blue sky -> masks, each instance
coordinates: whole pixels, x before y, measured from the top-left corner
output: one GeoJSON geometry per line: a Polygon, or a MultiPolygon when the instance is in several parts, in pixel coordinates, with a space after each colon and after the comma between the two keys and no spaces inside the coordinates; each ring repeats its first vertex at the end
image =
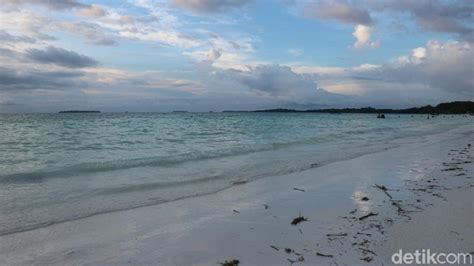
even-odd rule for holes
{"type": "Polygon", "coordinates": [[[197,111],[234,109],[243,110],[278,107],[313,108],[357,106],[402,107],[456,100],[470,100],[474,99],[473,64],[473,1],[399,0],[315,0],[151,0],[95,1],[0,0],[0,112],[53,112],[64,109],[91,108],[107,111],[170,111],[175,109],[197,111]]]}

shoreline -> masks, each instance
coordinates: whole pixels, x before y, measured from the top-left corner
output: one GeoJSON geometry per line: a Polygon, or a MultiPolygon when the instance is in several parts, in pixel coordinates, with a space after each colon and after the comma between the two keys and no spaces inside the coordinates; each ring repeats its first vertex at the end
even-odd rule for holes
{"type": "MultiPolygon", "coordinates": [[[[244,265],[287,265],[291,262],[306,264],[366,264],[369,256],[370,263],[387,262],[384,250],[378,249],[386,243],[396,245],[396,239],[391,230],[406,230],[407,226],[417,229],[423,224],[410,225],[413,221],[397,212],[398,207],[403,209],[404,214],[415,220],[423,211],[412,208],[411,204],[435,213],[438,204],[445,203],[443,194],[445,190],[432,187],[432,193],[422,193],[413,189],[425,189],[436,181],[436,185],[455,190],[472,184],[472,163],[466,163],[461,166],[465,175],[452,176],[456,170],[443,171],[452,160],[455,148],[460,153],[468,143],[474,143],[474,137],[471,129],[469,134],[453,133],[457,138],[445,133],[418,137],[418,143],[399,147],[346,160],[291,174],[260,179],[232,187],[210,195],[188,198],[152,206],[101,214],[18,233],[0,236],[0,263],[10,265],[28,264],[34,262],[38,264],[122,264],[199,265],[212,265],[226,260],[237,259],[244,265]],[[291,225],[291,220],[300,215],[308,219],[297,225],[291,225]],[[386,186],[393,199],[389,199],[384,191],[373,185],[386,186]],[[360,250],[358,244],[363,242],[368,240],[360,250]],[[363,231],[364,226],[376,224],[363,231]],[[359,220],[370,213],[375,215],[359,220]]],[[[459,202],[473,202],[473,193],[467,193],[459,202]]],[[[474,214],[468,212],[462,220],[471,219],[474,214]]]]}
{"type": "MultiPolygon", "coordinates": [[[[244,183],[252,182],[261,178],[271,178],[278,175],[289,175],[330,164],[344,161],[354,159],[358,157],[380,152],[395,148],[400,145],[409,145],[416,142],[421,138],[434,135],[443,134],[447,134],[451,131],[457,131],[462,130],[463,125],[456,125],[455,128],[439,130],[438,129],[422,133],[409,133],[389,140],[379,141],[375,144],[371,144],[367,146],[359,145],[354,146],[346,143],[341,148],[354,148],[359,152],[347,152],[343,154],[336,150],[328,149],[330,147],[313,144],[308,145],[298,144],[285,149],[269,150],[261,150],[257,152],[240,154],[232,156],[232,160],[246,161],[248,165],[260,157],[268,157],[275,161],[281,162],[290,158],[292,162],[297,163],[297,168],[295,164],[292,170],[283,172],[266,169],[266,171],[273,171],[273,174],[260,175],[253,173],[249,176],[233,180],[226,180],[226,178],[221,178],[214,180],[223,183],[218,189],[205,190],[202,192],[166,199],[161,198],[157,201],[153,201],[160,198],[154,193],[148,197],[135,194],[137,198],[142,197],[152,201],[144,202],[140,203],[141,205],[120,206],[113,208],[109,206],[105,209],[84,214],[76,214],[71,217],[64,218],[56,212],[56,217],[62,217],[40,222],[38,220],[34,223],[11,228],[6,227],[0,230],[0,236],[29,231],[57,224],[86,218],[97,215],[115,212],[130,210],[144,207],[148,207],[184,199],[210,195],[230,188],[236,185],[244,183]],[[304,157],[298,161],[296,157],[300,157],[304,157]]],[[[202,162],[209,164],[222,164],[230,161],[226,155],[220,158],[211,158],[202,162]]],[[[69,208],[75,208],[75,202],[69,202],[69,208]]],[[[46,178],[53,178],[45,173],[40,173],[46,178]]],[[[57,172],[53,171],[48,173],[56,177],[57,172]]],[[[194,183],[201,180],[192,180],[188,182],[181,183],[194,183]]],[[[204,177],[202,181],[215,178],[204,177]]],[[[36,217],[41,217],[41,212],[38,212],[36,217]]],[[[241,175],[246,176],[247,172],[241,175]]],[[[14,225],[21,221],[16,221],[14,225]]]]}

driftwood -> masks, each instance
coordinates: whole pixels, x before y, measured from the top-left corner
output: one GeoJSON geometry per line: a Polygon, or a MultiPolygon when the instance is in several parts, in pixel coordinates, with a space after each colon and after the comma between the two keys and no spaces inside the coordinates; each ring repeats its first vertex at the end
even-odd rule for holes
{"type": "Polygon", "coordinates": [[[359,221],[365,220],[366,219],[372,216],[376,216],[379,214],[370,212],[369,214],[359,217],[359,221]]]}
{"type": "Polygon", "coordinates": [[[461,170],[465,170],[463,168],[457,167],[453,167],[444,169],[440,170],[442,171],[450,171],[461,170]]]}
{"type": "Polygon", "coordinates": [[[336,234],[326,234],[327,237],[344,237],[348,235],[347,233],[340,233],[336,234]]]}
{"type": "Polygon", "coordinates": [[[332,258],[333,256],[334,255],[326,254],[321,254],[323,253],[316,252],[317,257],[318,256],[332,258]]]}
{"type": "Polygon", "coordinates": [[[292,189],[294,190],[304,192],[306,191],[304,189],[294,188],[292,189]]]}
{"type": "Polygon", "coordinates": [[[375,183],[375,187],[381,190],[391,199],[392,199],[392,196],[386,191],[388,190],[385,186],[381,185],[383,186],[380,186],[376,184],[375,183]]]}
{"type": "Polygon", "coordinates": [[[270,246],[271,248],[277,251],[279,251],[279,248],[275,246],[271,245],[270,246]]]}

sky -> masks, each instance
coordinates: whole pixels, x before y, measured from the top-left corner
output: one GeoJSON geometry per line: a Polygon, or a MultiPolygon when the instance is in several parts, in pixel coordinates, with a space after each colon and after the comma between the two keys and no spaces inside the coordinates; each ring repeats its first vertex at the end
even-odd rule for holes
{"type": "Polygon", "coordinates": [[[148,0],[0,0],[0,112],[54,112],[73,109],[86,110],[146,112],[182,110],[195,111],[248,110],[275,108],[383,107],[402,108],[458,100],[474,100],[474,1],[416,0],[148,0]]]}

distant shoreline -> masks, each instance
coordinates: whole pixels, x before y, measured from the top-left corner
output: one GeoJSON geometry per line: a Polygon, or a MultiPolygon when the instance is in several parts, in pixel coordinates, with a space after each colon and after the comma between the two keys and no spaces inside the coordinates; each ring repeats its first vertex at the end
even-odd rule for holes
{"type": "MultiPolygon", "coordinates": [[[[405,109],[379,109],[370,107],[358,108],[345,108],[339,109],[335,108],[323,109],[298,110],[294,109],[286,109],[282,108],[250,111],[253,112],[267,112],[271,113],[275,112],[280,113],[332,113],[336,114],[345,113],[366,113],[375,114],[379,113],[392,114],[431,114],[435,115],[442,114],[474,114],[474,102],[468,101],[458,101],[454,102],[446,103],[441,103],[434,107],[430,105],[405,109]]],[[[225,111],[228,112],[233,112],[231,111],[225,111]]]]}
{"type": "MultiPolygon", "coordinates": [[[[256,110],[225,110],[215,113],[319,113],[342,114],[349,113],[372,114],[428,114],[432,115],[451,114],[467,114],[474,115],[474,101],[456,101],[454,102],[441,103],[435,106],[428,105],[420,107],[415,107],[403,109],[379,108],[368,107],[356,108],[336,108],[314,109],[301,110],[301,109],[280,108],[256,110]]],[[[101,113],[101,111],[93,110],[68,110],[64,111],[60,111],[57,113],[101,113]]],[[[169,113],[194,113],[186,110],[174,110],[169,113]]],[[[203,112],[202,113],[212,113],[212,111],[203,112]]]]}

